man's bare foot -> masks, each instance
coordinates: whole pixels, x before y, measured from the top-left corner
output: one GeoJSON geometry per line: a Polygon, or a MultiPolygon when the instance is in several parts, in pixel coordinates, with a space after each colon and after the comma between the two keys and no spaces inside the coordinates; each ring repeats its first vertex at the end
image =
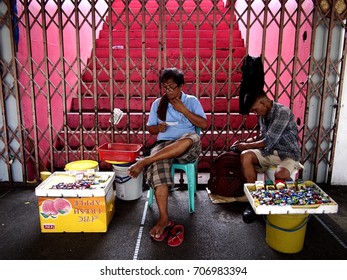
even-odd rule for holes
{"type": "Polygon", "coordinates": [[[173,222],[166,220],[168,221],[158,221],[156,225],[150,230],[150,233],[151,237],[156,238],[160,238],[160,237],[163,233],[166,227],[170,226],[173,222]]]}
{"type": "Polygon", "coordinates": [[[129,175],[134,178],[138,178],[137,177],[145,166],[144,160],[142,159],[139,160],[134,164],[129,167],[127,172],[128,172],[129,175]]]}

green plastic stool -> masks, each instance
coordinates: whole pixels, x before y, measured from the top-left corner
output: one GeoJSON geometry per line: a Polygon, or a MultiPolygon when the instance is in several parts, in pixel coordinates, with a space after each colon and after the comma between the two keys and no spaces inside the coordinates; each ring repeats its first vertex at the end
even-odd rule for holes
{"type": "MultiPolygon", "coordinates": [[[[187,177],[188,183],[188,194],[189,212],[191,213],[195,212],[195,197],[197,181],[197,170],[198,160],[195,161],[195,162],[183,164],[177,163],[173,163],[172,167],[171,168],[171,174],[172,178],[174,178],[175,172],[175,170],[181,170],[185,172],[187,177]]],[[[150,185],[149,192],[149,197],[148,201],[149,207],[153,207],[154,192],[152,187],[150,185]]],[[[200,136],[201,129],[196,127],[196,131],[199,136],[200,136]]]]}

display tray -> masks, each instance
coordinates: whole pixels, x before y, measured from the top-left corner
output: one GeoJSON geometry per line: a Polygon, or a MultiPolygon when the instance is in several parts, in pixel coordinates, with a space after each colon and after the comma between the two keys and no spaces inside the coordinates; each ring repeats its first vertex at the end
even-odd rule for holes
{"type": "Polygon", "coordinates": [[[88,188],[73,188],[73,184],[77,182],[77,177],[81,175],[85,177],[89,175],[86,172],[77,171],[73,172],[55,172],[51,175],[44,181],[40,185],[35,188],[35,192],[36,196],[45,197],[47,196],[52,197],[100,197],[105,196],[108,190],[113,187],[113,183],[115,176],[115,172],[94,172],[94,180],[89,180],[84,178],[82,181],[86,182],[86,181],[90,182],[88,188]],[[68,189],[64,186],[71,183],[72,187],[68,189]],[[56,186],[60,184],[64,184],[61,189],[56,186]]]}
{"type": "MultiPolygon", "coordinates": [[[[274,205],[260,204],[259,199],[255,197],[255,193],[256,189],[255,183],[245,183],[244,186],[244,191],[252,207],[256,214],[262,215],[275,214],[322,214],[337,213],[338,209],[338,204],[316,184],[313,184],[313,189],[320,193],[328,202],[323,203],[319,204],[291,205],[286,204],[284,205],[276,204],[274,205]]],[[[276,192],[277,190],[273,191],[267,191],[270,192],[276,192]]],[[[266,191],[264,189],[264,194],[266,191]]]]}

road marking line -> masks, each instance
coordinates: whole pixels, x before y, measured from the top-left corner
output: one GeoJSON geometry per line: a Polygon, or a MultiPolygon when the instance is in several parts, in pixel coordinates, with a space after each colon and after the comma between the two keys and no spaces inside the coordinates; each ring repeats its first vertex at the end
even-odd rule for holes
{"type": "Polygon", "coordinates": [[[139,231],[137,239],[134,253],[133,260],[137,260],[138,258],[138,254],[140,249],[141,241],[143,233],[144,226],[146,217],[146,215],[148,208],[148,204],[149,190],[147,193],[147,198],[146,202],[144,206],[141,222],[139,229],[139,231]]]}
{"type": "Polygon", "coordinates": [[[314,216],[323,227],[330,233],[341,246],[345,249],[347,249],[347,245],[330,229],[317,215],[314,215],[314,216]]]}

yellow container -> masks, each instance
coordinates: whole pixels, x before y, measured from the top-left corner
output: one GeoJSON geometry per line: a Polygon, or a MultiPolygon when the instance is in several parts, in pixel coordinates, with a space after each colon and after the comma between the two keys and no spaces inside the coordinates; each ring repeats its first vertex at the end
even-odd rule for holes
{"type": "Polygon", "coordinates": [[[274,249],[280,252],[287,253],[296,253],[302,250],[304,243],[305,236],[306,230],[306,226],[308,219],[308,214],[273,214],[271,215],[267,215],[266,234],[266,241],[269,246],[274,249]]]}
{"type": "Polygon", "coordinates": [[[52,176],[52,173],[48,171],[41,171],[40,173],[40,177],[41,181],[43,181],[47,179],[51,174],[52,176]]]}
{"type": "Polygon", "coordinates": [[[86,171],[89,169],[93,169],[96,171],[98,171],[98,163],[97,161],[89,160],[78,160],[80,161],[76,161],[66,164],[65,166],[65,170],[67,171],[71,170],[76,171],[86,171]]]}

